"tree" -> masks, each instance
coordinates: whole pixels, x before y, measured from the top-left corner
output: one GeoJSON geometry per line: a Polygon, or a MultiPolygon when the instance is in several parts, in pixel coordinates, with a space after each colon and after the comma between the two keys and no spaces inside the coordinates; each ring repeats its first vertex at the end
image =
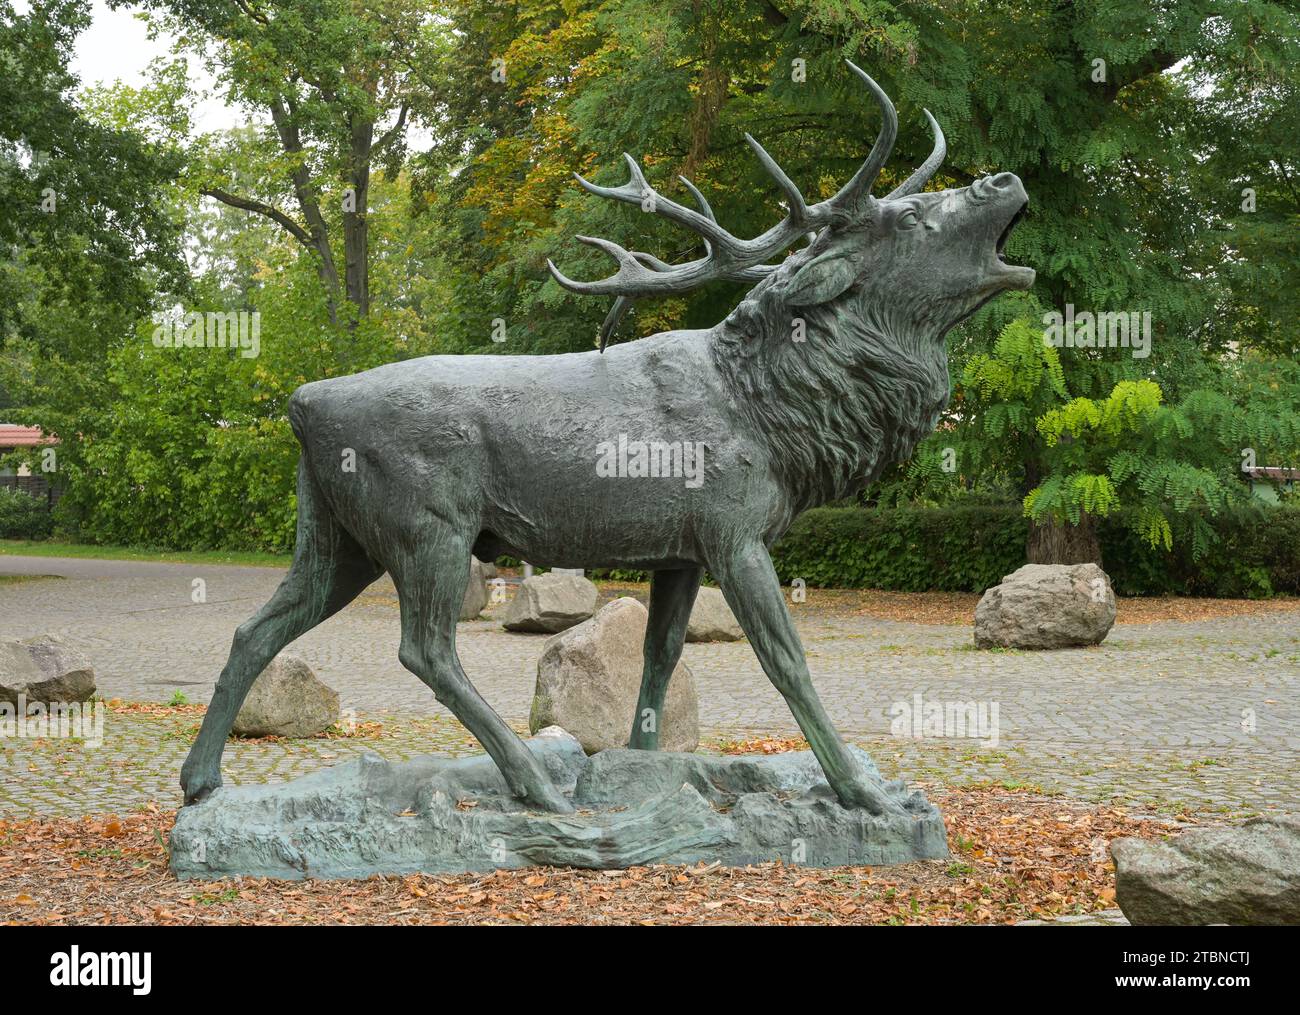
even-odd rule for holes
{"type": "Polygon", "coordinates": [[[1071,397],[1058,350],[1046,343],[1032,319],[1018,318],[1005,326],[990,353],[977,354],[967,361],[955,401],[952,426],[925,440],[908,468],[912,478],[935,483],[960,479],[972,484],[1010,476],[1017,487],[1025,485],[1024,462],[1042,463],[1022,502],[1031,527],[1026,553],[1029,563],[1102,561],[1094,522],[1115,513],[1152,545],[1172,549],[1176,539],[1190,541],[1194,558],[1201,556],[1215,537],[1206,517],[1250,497],[1239,470],[1244,462],[1300,461],[1300,392],[1295,368],[1254,356],[1233,361],[1217,379],[1220,389],[1193,389],[1176,405],[1166,405],[1160,386],[1149,379],[1119,381],[1105,398],[1071,397]]]}
{"type": "MultiPolygon", "coordinates": [[[[229,137],[238,147],[218,144],[216,138],[199,138],[194,149],[209,154],[190,169],[200,193],[274,223],[309,253],[323,289],[330,322],[352,329],[371,312],[369,203],[372,171],[381,164],[394,176],[404,160],[407,130],[424,107],[418,69],[435,58],[443,39],[427,4],[406,0],[359,5],[346,0],[296,0],[286,3],[241,0],[146,0],[145,7],[198,54],[214,54],[228,101],[266,119],[263,128],[229,137]],[[243,189],[236,190],[236,166],[243,172],[243,189]],[[294,210],[284,210],[286,197],[294,210]]],[[[113,0],[112,6],[124,6],[129,0],[113,0]]]]}
{"type": "MultiPolygon", "coordinates": [[[[7,421],[36,425],[59,437],[56,473],[66,480],[82,471],[84,448],[104,429],[114,398],[104,367],[106,353],[149,307],[156,285],[183,293],[190,282],[180,250],[180,228],[167,199],[168,185],[182,167],[173,149],[160,138],[145,136],[124,120],[100,115],[94,100],[76,95],[76,77],[67,69],[77,33],[88,24],[88,3],[77,0],[33,4],[27,15],[17,15],[11,3],[0,3],[0,198],[5,210],[0,217],[0,394],[7,421]]],[[[152,95],[159,109],[168,108],[168,82],[152,95]]]]}
{"type": "Polygon", "coordinates": [[[6,213],[0,217],[0,245],[8,256],[11,268],[0,276],[0,329],[23,331],[23,323],[15,313],[25,292],[18,261],[68,298],[88,295],[116,306],[139,306],[147,300],[151,272],[158,272],[175,286],[184,276],[176,226],[156,197],[160,185],[177,174],[181,164],[174,154],[129,130],[98,122],[84,114],[72,97],[76,79],[67,68],[75,37],[88,23],[88,0],[61,0],[33,6],[27,15],[17,15],[11,2],[0,0],[0,53],[6,66],[0,77],[0,197],[6,213]]]}

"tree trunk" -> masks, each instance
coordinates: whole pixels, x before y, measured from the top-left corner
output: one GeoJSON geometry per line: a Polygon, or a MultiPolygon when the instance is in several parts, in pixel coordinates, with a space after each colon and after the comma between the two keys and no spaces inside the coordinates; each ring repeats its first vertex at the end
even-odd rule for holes
{"type": "Polygon", "coordinates": [[[1035,564],[1074,564],[1091,562],[1102,566],[1100,545],[1093,519],[1086,512],[1081,515],[1080,525],[1059,524],[1050,519],[1041,524],[1031,520],[1026,549],[1027,562],[1035,564]]]}
{"type": "Polygon", "coordinates": [[[344,239],[346,299],[356,308],[356,313],[348,322],[349,328],[355,328],[359,319],[368,316],[370,307],[368,280],[368,220],[367,213],[371,150],[373,142],[374,124],[372,120],[358,120],[351,123],[351,148],[349,160],[349,173],[354,194],[350,209],[346,206],[342,216],[344,239]]]}
{"type": "MultiPolygon", "coordinates": [[[[1102,566],[1101,551],[1094,518],[1085,511],[1081,511],[1079,525],[1061,524],[1050,517],[1041,523],[1030,520],[1026,548],[1026,562],[1034,564],[1074,564],[1091,562],[1102,566]]],[[[1040,485],[1044,472],[1042,464],[1032,449],[1026,456],[1023,493],[1027,494],[1040,485]]],[[[1063,441],[1069,441],[1069,435],[1064,435],[1063,441]]]]}
{"type": "Polygon", "coordinates": [[[281,139],[283,150],[289,155],[300,160],[290,173],[296,199],[306,222],[311,245],[319,256],[317,271],[326,292],[328,314],[332,324],[338,324],[338,303],[339,277],[329,239],[327,226],[312,185],[298,126],[294,119],[295,109],[289,101],[276,97],[270,105],[273,120],[281,139]]]}

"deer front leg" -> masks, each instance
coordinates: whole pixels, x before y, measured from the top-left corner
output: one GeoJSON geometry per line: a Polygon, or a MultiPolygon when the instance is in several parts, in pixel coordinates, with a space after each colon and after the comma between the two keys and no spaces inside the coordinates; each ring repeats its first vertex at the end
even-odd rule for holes
{"type": "Polygon", "coordinates": [[[663,704],[672,674],[681,656],[690,615],[698,592],[702,571],[699,567],[652,572],[648,621],[644,643],[644,667],[641,685],[628,746],[633,749],[657,750],[659,745],[659,730],[663,715],[663,704]]]}
{"type": "Polygon", "coordinates": [[[710,568],[717,577],[727,602],[744,630],[768,678],[782,694],[820,764],[831,788],[845,807],[862,807],[873,814],[902,813],[875,782],[866,776],[834,728],[812,684],[799,636],[786,606],[780,584],[765,547],[753,543],[730,552],[721,563],[710,561],[710,568]]]}

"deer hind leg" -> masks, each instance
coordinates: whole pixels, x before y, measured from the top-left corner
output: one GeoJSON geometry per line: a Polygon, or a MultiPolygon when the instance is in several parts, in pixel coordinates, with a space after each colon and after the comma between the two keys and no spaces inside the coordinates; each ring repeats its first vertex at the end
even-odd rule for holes
{"type": "Polygon", "coordinates": [[[765,547],[754,543],[725,553],[717,568],[711,560],[710,567],[719,580],[724,596],[748,637],[767,676],[784,697],[842,805],[863,808],[875,814],[901,810],[864,773],[835,730],[812,684],[800,640],[788,611],[778,579],[765,547]]]}
{"type": "Polygon", "coordinates": [[[665,695],[673,672],[681,656],[690,615],[698,592],[702,571],[699,567],[682,568],[652,572],[648,623],[644,643],[644,665],[641,685],[629,742],[630,749],[658,750],[665,695]]]}
{"type": "Polygon", "coordinates": [[[200,800],[221,784],[220,763],[224,746],[240,707],[257,676],[285,646],[345,606],[383,572],[333,517],[305,461],[300,461],[298,476],[298,516],[295,555],[288,573],[265,606],[236,629],[228,660],[219,678],[198,735],[182,767],[181,782],[186,804],[200,800]]]}
{"type": "Polygon", "coordinates": [[[455,648],[455,629],[469,575],[471,540],[452,533],[440,524],[439,531],[421,533],[421,549],[393,568],[393,576],[398,589],[401,611],[401,640],[399,657],[404,666],[420,678],[483,746],[499,768],[513,794],[536,809],[565,813],[574,809],[567,799],[556,789],[536,757],[477,692],[464,673],[455,648]]]}

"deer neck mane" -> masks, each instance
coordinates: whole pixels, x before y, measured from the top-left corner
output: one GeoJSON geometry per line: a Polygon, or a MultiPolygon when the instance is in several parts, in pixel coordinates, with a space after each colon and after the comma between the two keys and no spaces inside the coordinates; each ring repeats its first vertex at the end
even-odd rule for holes
{"type": "Polygon", "coordinates": [[[938,328],[902,324],[867,295],[854,291],[821,306],[790,308],[770,281],[760,284],[712,333],[712,355],[741,412],[748,416],[769,447],[772,462],[796,512],[851,495],[876,478],[889,464],[909,457],[918,441],[934,430],[950,390],[945,343],[938,328]],[[794,319],[804,321],[803,341],[796,341],[794,319]]]}

